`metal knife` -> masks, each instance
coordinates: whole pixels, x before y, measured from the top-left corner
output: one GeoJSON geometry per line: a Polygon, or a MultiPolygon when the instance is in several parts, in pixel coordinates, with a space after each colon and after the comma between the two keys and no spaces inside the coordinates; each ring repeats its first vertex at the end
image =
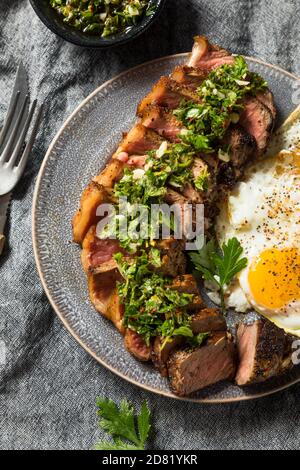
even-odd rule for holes
{"type": "Polygon", "coordinates": [[[0,197],[0,254],[1,256],[4,247],[5,241],[4,230],[7,217],[8,209],[10,204],[11,198],[11,193],[9,193],[5,195],[0,197]]]}

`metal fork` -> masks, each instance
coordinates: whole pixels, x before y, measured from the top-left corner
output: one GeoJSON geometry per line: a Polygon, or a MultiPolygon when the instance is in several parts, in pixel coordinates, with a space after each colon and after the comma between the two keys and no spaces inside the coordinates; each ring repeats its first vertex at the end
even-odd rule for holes
{"type": "Polygon", "coordinates": [[[37,107],[37,100],[34,101],[28,112],[29,102],[29,95],[23,97],[21,91],[15,88],[12,97],[8,113],[0,135],[0,196],[8,193],[14,188],[20,179],[23,173],[30,153],[34,143],[40,122],[42,106],[37,107]],[[29,134],[29,128],[32,123],[32,128],[29,134]],[[27,136],[27,144],[24,144],[27,136]]]}

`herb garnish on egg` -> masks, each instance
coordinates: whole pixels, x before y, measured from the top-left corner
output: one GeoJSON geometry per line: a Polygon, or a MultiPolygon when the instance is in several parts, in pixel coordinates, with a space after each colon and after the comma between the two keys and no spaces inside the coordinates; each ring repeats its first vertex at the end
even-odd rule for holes
{"type": "Polygon", "coordinates": [[[223,244],[221,250],[217,246],[213,239],[206,244],[197,252],[190,254],[190,257],[195,266],[195,269],[201,272],[204,279],[213,283],[218,288],[221,299],[221,306],[224,313],[225,309],[224,292],[226,287],[240,271],[247,266],[247,258],[241,258],[243,251],[242,247],[238,240],[234,237],[223,244]]]}

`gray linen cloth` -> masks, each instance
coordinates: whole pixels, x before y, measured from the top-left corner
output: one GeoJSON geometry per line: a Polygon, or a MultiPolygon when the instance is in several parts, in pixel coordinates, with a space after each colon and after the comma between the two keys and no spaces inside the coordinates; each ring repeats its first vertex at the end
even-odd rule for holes
{"type": "Polygon", "coordinates": [[[21,58],[29,73],[31,95],[45,102],[46,114],[24,178],[15,191],[7,226],[8,247],[0,262],[0,342],[6,346],[6,365],[0,365],[0,449],[87,449],[104,435],[97,427],[95,400],[96,395],[104,395],[117,400],[127,397],[137,406],[146,398],[153,412],[154,426],[149,446],[154,449],[295,449],[299,447],[300,430],[298,423],[300,385],[272,396],[255,401],[223,405],[203,405],[180,402],[150,394],[122,380],[98,364],[80,347],[64,328],[52,310],[40,284],[33,257],[31,237],[31,207],[33,190],[37,173],[50,142],[64,121],[83,99],[99,85],[120,72],[143,62],[165,55],[191,50],[193,34],[206,34],[214,41],[235,52],[256,56],[300,75],[300,2],[296,0],[169,0],[160,20],[143,36],[125,46],[106,51],[86,50],[67,43],[50,32],[35,15],[28,0],[0,0],[0,122],[5,114],[18,62],[21,58]]]}

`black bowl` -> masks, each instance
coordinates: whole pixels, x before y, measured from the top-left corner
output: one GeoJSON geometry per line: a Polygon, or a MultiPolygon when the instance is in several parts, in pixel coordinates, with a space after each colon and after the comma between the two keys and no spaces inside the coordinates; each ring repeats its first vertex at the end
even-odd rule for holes
{"type": "Polygon", "coordinates": [[[153,13],[149,16],[144,15],[144,16],[139,23],[127,32],[121,33],[107,38],[103,38],[100,36],[87,34],[77,30],[64,23],[62,18],[51,6],[49,0],[29,0],[32,6],[39,17],[46,26],[57,35],[70,42],[83,47],[102,48],[106,48],[123,44],[138,36],[146,30],[158,16],[164,6],[165,0],[151,0],[150,6],[156,6],[153,13]]]}

